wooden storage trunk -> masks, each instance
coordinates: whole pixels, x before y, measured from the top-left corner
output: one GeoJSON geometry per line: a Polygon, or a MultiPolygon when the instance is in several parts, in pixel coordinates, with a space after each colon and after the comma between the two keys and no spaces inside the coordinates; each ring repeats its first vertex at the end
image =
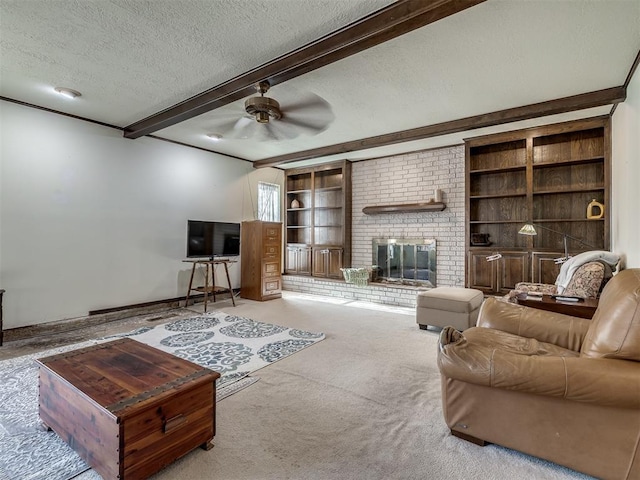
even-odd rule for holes
{"type": "Polygon", "coordinates": [[[111,479],[129,480],[146,478],[198,446],[209,449],[215,433],[215,381],[221,374],[128,338],[125,338],[37,360],[39,364],[39,411],[41,420],[54,431],[106,480],[111,479]]]}

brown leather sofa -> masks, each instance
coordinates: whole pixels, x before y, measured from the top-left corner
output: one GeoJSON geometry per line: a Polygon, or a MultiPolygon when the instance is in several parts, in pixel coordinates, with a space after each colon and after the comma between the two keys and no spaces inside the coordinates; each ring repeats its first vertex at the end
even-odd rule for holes
{"type": "Polygon", "coordinates": [[[604,288],[594,318],[589,320],[521,306],[488,298],[481,307],[477,325],[461,333],[449,326],[441,332],[438,360],[442,381],[442,395],[445,420],[454,435],[481,444],[494,443],[554,462],[602,479],[640,479],[640,269],[628,269],[614,276],[604,288]]]}

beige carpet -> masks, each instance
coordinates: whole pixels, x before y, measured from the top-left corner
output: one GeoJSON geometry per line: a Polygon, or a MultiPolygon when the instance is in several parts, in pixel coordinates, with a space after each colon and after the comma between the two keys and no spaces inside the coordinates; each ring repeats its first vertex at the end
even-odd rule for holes
{"type": "MultiPolygon", "coordinates": [[[[157,479],[203,480],[368,479],[585,479],[589,477],[498,446],[479,447],[450,436],[442,418],[436,352],[437,333],[418,329],[411,309],[379,310],[362,307],[367,304],[341,301],[325,302],[296,294],[286,294],[284,298],[263,303],[241,300],[234,312],[253,319],[325,334],[326,340],[254,373],[261,379],[257,383],[219,402],[215,448],[209,451],[197,449],[153,477],[157,479]]],[[[76,477],[81,480],[99,479],[92,470],[76,477]]]]}

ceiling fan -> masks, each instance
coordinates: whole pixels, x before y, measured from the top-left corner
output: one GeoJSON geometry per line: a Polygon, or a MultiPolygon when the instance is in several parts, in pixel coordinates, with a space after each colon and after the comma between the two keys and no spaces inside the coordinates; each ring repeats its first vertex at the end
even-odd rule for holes
{"type": "Polygon", "coordinates": [[[269,81],[262,81],[255,85],[256,90],[259,95],[250,97],[244,101],[244,112],[239,111],[241,107],[239,103],[233,105],[233,111],[225,115],[213,113],[211,126],[217,134],[227,139],[283,140],[292,139],[302,134],[311,135],[317,135],[326,129],[335,118],[329,103],[317,95],[309,92],[283,93],[282,105],[275,99],[265,95],[270,87],[269,81]],[[225,120],[230,114],[234,118],[230,120],[225,120]],[[216,116],[221,120],[216,122],[216,116]]]}

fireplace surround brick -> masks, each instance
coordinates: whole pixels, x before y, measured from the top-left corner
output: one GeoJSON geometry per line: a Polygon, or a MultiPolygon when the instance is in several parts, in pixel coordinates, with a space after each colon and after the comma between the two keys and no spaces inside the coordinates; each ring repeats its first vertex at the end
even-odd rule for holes
{"type": "Polygon", "coordinates": [[[465,269],[464,246],[464,192],[464,146],[460,145],[370,160],[355,162],[352,167],[352,267],[369,266],[372,262],[372,238],[435,238],[437,243],[437,258],[438,286],[464,286],[465,269]],[[431,212],[365,215],[361,209],[366,206],[424,202],[435,196],[436,188],[442,189],[446,209],[441,212],[431,212]]]}

